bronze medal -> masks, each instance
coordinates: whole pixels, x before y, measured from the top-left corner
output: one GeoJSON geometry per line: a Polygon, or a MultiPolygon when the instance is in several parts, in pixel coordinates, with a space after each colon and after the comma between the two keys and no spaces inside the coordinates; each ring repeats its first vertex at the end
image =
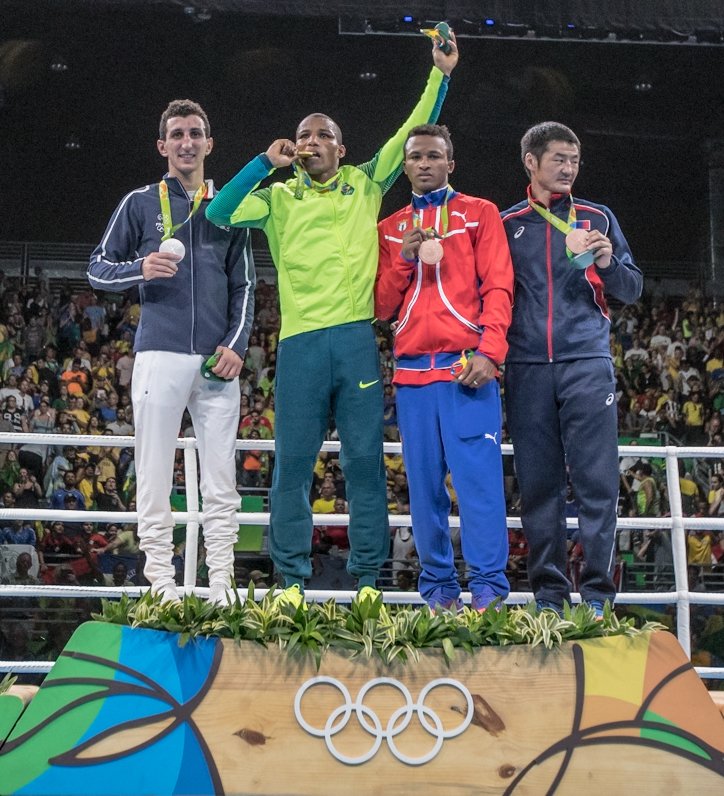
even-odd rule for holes
{"type": "Polygon", "coordinates": [[[587,248],[588,231],[581,229],[574,229],[566,235],[565,241],[568,248],[574,255],[583,253],[587,248]]]}
{"type": "Polygon", "coordinates": [[[442,244],[436,239],[427,239],[421,243],[418,254],[419,259],[424,263],[430,265],[436,264],[442,259],[444,252],[442,244]]]}

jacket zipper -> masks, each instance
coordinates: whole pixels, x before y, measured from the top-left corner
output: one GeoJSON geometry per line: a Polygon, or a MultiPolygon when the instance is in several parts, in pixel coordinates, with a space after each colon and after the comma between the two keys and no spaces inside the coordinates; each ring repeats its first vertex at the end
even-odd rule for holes
{"type": "MultiPolygon", "coordinates": [[[[196,353],[195,316],[195,302],[194,279],[194,258],[193,253],[194,249],[193,240],[193,228],[194,218],[192,217],[188,225],[189,231],[190,263],[191,293],[191,353],[196,353]]],[[[189,206],[189,212],[192,207],[191,199],[187,195],[187,199],[189,206]]]]}
{"type": "Polygon", "coordinates": [[[547,331],[547,345],[549,362],[553,363],[553,280],[551,250],[551,225],[546,223],[546,261],[548,284],[548,308],[547,331]]]}
{"type": "Polygon", "coordinates": [[[338,222],[338,211],[334,197],[336,190],[321,194],[316,195],[319,201],[330,201],[334,218],[334,225],[338,242],[342,256],[342,262],[348,294],[348,299],[351,312],[353,316],[356,311],[356,305],[349,259],[347,252],[346,240],[339,231],[341,228],[338,222]]]}

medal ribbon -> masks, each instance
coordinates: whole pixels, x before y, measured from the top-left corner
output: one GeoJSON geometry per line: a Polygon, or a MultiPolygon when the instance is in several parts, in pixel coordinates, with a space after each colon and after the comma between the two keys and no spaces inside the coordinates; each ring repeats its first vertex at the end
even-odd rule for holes
{"type": "Polygon", "coordinates": [[[177,230],[189,221],[199,208],[208,191],[208,186],[205,182],[198,188],[194,195],[192,207],[186,219],[179,224],[173,225],[171,211],[168,186],[164,179],[159,182],[159,197],[161,208],[162,220],[164,233],[162,238],[162,242],[172,237],[177,230]]]}
{"type": "Polygon", "coordinates": [[[324,186],[316,187],[308,173],[302,167],[295,163],[292,168],[296,173],[296,182],[294,196],[295,199],[301,199],[303,194],[304,188],[307,187],[321,194],[333,191],[338,187],[339,181],[339,176],[329,184],[324,186]]]}
{"type": "MultiPolygon", "coordinates": [[[[528,201],[529,205],[535,210],[549,223],[561,232],[566,236],[576,228],[576,212],[572,197],[567,222],[565,222],[554,214],[547,208],[534,201],[533,201],[529,194],[528,201]]],[[[569,260],[573,260],[576,255],[566,246],[566,254],[569,260]]]]}
{"type": "MultiPolygon", "coordinates": [[[[448,215],[448,202],[455,191],[449,186],[448,186],[441,208],[442,232],[441,236],[432,226],[423,231],[430,233],[436,238],[444,238],[447,232],[449,220],[448,215]]],[[[424,209],[416,210],[411,202],[413,228],[421,228],[424,209]]]]}

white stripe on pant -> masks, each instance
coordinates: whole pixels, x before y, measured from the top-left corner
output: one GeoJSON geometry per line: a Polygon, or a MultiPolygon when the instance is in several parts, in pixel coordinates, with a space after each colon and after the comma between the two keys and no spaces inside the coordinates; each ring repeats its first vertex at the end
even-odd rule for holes
{"type": "Polygon", "coordinates": [[[198,444],[200,469],[200,489],[203,500],[205,546],[210,585],[217,583],[229,586],[233,567],[233,546],[237,539],[238,525],[234,515],[240,504],[235,482],[235,446],[239,417],[239,381],[222,382],[203,379],[199,369],[205,357],[162,351],[144,351],[136,354],[133,373],[132,392],[136,439],[135,462],[137,481],[138,533],[141,548],[146,554],[145,574],[155,593],[174,583],[173,550],[173,522],[169,498],[171,491],[175,451],[184,409],[188,406],[198,444]]]}

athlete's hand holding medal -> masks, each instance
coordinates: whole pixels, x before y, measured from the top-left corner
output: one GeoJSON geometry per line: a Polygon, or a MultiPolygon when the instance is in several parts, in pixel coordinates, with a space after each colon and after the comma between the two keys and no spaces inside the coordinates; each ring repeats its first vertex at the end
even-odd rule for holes
{"type": "Polygon", "coordinates": [[[607,269],[611,263],[612,253],[612,243],[600,230],[588,230],[579,225],[576,219],[576,213],[575,204],[571,204],[567,221],[557,217],[546,207],[540,203],[529,198],[529,205],[547,221],[565,236],[566,254],[573,268],[583,270],[594,264],[601,269],[607,269]]]}
{"type": "Polygon", "coordinates": [[[435,265],[442,259],[444,251],[439,239],[439,235],[434,229],[424,229],[420,227],[416,227],[407,230],[403,233],[401,254],[406,260],[412,261],[419,257],[421,262],[430,265],[435,265]]]}
{"type": "Polygon", "coordinates": [[[592,252],[596,266],[601,269],[605,269],[609,267],[613,254],[611,241],[603,233],[598,230],[592,230],[588,233],[587,244],[587,250],[592,252]]]}
{"type": "Polygon", "coordinates": [[[187,223],[200,208],[209,188],[204,181],[195,192],[191,206],[186,219],[174,225],[172,217],[167,181],[163,180],[159,183],[159,198],[163,230],[163,236],[157,252],[152,252],[144,258],[141,268],[142,275],[145,281],[157,278],[171,278],[178,272],[178,264],[185,256],[186,251],[184,243],[172,235],[187,223]]]}
{"type": "Polygon", "coordinates": [[[299,150],[294,142],[289,139],[281,138],[273,141],[265,153],[275,168],[280,168],[287,167],[296,162],[302,162],[307,158],[313,155],[313,152],[299,150]]]}

